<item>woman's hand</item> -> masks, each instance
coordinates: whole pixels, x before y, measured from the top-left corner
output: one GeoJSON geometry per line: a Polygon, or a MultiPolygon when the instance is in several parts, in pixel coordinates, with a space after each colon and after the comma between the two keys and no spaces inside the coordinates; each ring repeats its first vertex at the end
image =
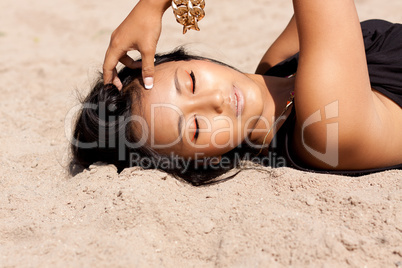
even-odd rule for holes
{"type": "Polygon", "coordinates": [[[120,62],[130,68],[138,68],[142,67],[142,74],[145,87],[150,90],[153,86],[154,66],[154,59],[157,43],[159,39],[161,31],[161,24],[163,14],[169,6],[170,1],[166,0],[141,0],[134,8],[127,17],[112,34],[109,46],[106,53],[103,68],[103,79],[105,84],[112,83],[121,91],[122,84],[117,75],[116,65],[120,62]],[[135,62],[132,58],[127,55],[127,51],[138,50],[141,54],[142,62],[135,62]]]}

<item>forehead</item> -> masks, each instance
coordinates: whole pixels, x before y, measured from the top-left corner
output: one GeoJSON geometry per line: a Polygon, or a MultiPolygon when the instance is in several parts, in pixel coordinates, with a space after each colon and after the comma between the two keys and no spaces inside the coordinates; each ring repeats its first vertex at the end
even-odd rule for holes
{"type": "Polygon", "coordinates": [[[154,86],[151,90],[142,89],[141,106],[141,117],[144,119],[146,126],[142,128],[148,132],[147,143],[151,145],[157,144],[172,144],[178,141],[178,120],[182,113],[176,102],[176,89],[174,79],[175,71],[182,65],[177,62],[168,62],[155,67],[154,86]]]}

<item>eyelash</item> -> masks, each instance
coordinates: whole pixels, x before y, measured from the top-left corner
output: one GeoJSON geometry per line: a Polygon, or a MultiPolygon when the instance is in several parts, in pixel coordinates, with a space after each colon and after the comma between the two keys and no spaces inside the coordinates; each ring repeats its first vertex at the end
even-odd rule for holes
{"type": "MultiPolygon", "coordinates": [[[[196,129],[196,130],[192,139],[192,141],[197,140],[199,135],[199,126],[198,121],[196,117],[196,115],[194,115],[194,121],[196,129]]],[[[192,70],[189,74],[192,81],[192,90],[193,94],[195,92],[195,88],[196,82],[195,76],[193,71],[192,70]]]]}
{"type": "Polygon", "coordinates": [[[199,131],[199,126],[198,121],[195,115],[194,116],[194,120],[196,128],[196,130],[192,139],[192,141],[193,141],[198,139],[199,131]]]}
{"type": "Polygon", "coordinates": [[[194,94],[195,90],[196,82],[195,76],[192,70],[189,75],[190,75],[192,82],[192,91],[194,94]]]}

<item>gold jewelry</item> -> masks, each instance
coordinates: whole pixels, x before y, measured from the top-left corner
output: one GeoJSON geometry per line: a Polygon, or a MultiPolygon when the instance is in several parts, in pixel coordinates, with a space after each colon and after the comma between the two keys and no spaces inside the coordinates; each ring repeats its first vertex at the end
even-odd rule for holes
{"type": "MultiPolygon", "coordinates": [[[[261,153],[263,149],[267,138],[269,134],[273,128],[273,127],[277,125],[277,124],[281,118],[292,104],[293,104],[294,97],[295,95],[293,90],[290,94],[290,96],[284,109],[277,119],[275,121],[268,131],[264,138],[263,143],[261,147],[259,152],[258,152],[257,156],[261,153]]],[[[293,75],[291,76],[287,77],[289,78],[295,76],[293,75]]]]}
{"type": "Polygon", "coordinates": [[[188,30],[193,29],[199,31],[198,23],[205,15],[204,6],[205,8],[205,0],[172,0],[172,5],[173,12],[178,23],[183,24],[183,34],[185,34],[188,30]]]}

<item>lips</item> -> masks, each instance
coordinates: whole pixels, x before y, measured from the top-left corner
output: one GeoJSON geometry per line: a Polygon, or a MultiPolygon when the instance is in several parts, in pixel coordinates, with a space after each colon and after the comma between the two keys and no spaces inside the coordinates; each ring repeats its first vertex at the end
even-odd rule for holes
{"type": "Polygon", "coordinates": [[[242,93],[238,88],[234,87],[234,102],[236,117],[237,117],[241,115],[244,109],[244,97],[242,93]]]}

